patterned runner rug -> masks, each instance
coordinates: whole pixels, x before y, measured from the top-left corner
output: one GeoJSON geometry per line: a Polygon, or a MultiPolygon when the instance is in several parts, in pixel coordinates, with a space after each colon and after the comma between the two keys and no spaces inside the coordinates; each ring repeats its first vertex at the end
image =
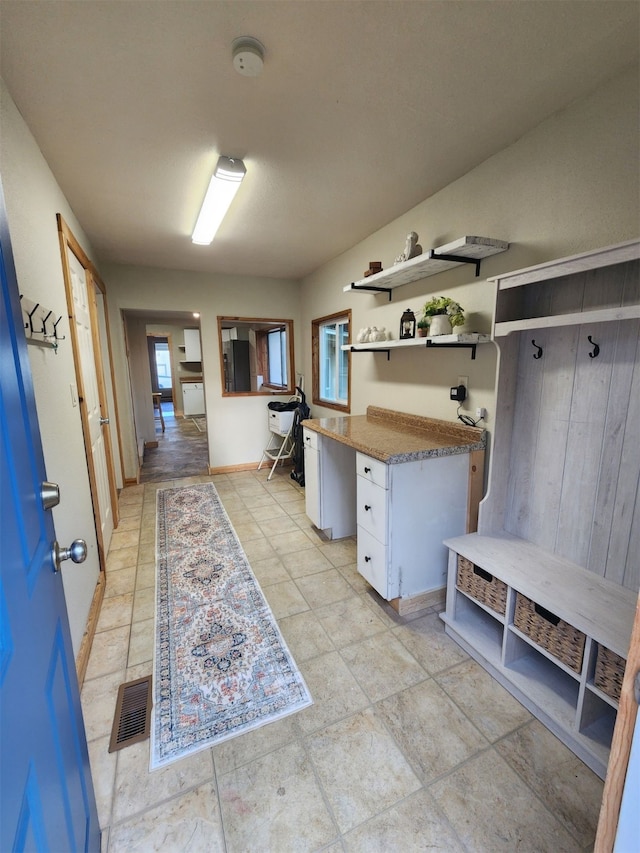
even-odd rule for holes
{"type": "Polygon", "coordinates": [[[311,705],[313,701],[281,634],[213,484],[205,484],[157,490],[156,569],[156,623],[154,673],[154,702],[151,739],[151,770],[311,705]]]}

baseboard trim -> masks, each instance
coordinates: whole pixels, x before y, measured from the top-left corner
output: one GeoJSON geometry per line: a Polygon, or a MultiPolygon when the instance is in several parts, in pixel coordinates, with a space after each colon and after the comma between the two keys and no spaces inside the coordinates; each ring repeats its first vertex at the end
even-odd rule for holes
{"type": "Polygon", "coordinates": [[[251,463],[245,463],[229,466],[214,466],[216,467],[209,466],[208,470],[210,475],[217,474],[231,473],[236,472],[250,470],[257,470],[259,462],[253,462],[251,463]]]}
{"type": "Polygon", "coordinates": [[[400,615],[407,615],[430,607],[439,606],[444,606],[446,599],[446,587],[442,587],[412,596],[404,598],[397,598],[390,601],[389,603],[396,611],[400,615]]]}
{"type": "Polygon", "coordinates": [[[145,441],[144,444],[145,449],[148,448],[156,448],[158,447],[158,443],[157,439],[152,441],[145,441]]]}
{"type": "Polygon", "coordinates": [[[95,634],[106,587],[106,573],[100,570],[89,612],[86,626],[81,643],[80,649],[76,661],[76,670],[79,686],[82,687],[88,664],[93,640],[95,634]]]}

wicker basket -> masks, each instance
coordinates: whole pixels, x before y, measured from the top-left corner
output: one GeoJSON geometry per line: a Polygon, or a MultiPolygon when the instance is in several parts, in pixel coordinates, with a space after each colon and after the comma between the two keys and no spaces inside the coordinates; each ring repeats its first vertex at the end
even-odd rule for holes
{"type": "Polygon", "coordinates": [[[515,626],[539,645],[575,672],[581,672],[586,635],[520,593],[517,593],[514,620],[515,626]]]}
{"type": "Polygon", "coordinates": [[[595,686],[616,701],[620,698],[622,684],[626,663],[625,659],[603,646],[598,644],[594,680],[595,686]]]}
{"type": "Polygon", "coordinates": [[[458,554],[457,575],[457,587],[474,599],[484,604],[491,609],[501,614],[505,614],[506,608],[506,598],[507,588],[506,584],[465,558],[458,554]]]}

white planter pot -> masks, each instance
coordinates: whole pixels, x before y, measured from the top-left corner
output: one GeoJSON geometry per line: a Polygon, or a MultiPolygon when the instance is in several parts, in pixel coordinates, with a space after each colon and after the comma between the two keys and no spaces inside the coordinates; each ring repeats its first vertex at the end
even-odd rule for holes
{"type": "Polygon", "coordinates": [[[448,315],[436,315],[431,318],[429,329],[429,336],[431,337],[443,335],[447,335],[452,333],[452,327],[448,315]]]}

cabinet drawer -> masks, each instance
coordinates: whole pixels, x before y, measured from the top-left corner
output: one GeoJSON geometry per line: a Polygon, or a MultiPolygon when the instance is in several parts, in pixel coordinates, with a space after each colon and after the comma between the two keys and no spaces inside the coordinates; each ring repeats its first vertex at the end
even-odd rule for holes
{"type": "Polygon", "coordinates": [[[357,532],[357,565],[358,571],[379,594],[385,599],[389,598],[387,562],[388,564],[388,548],[373,537],[363,528],[358,525],[357,532]]]}
{"type": "Polygon", "coordinates": [[[318,451],[319,440],[319,436],[316,432],[303,428],[303,438],[304,446],[318,451]]]}
{"type": "Polygon", "coordinates": [[[388,489],[388,465],[373,458],[360,453],[356,453],[356,468],[358,476],[362,477],[369,480],[384,489],[388,489]]]}
{"type": "Polygon", "coordinates": [[[388,541],[388,532],[389,492],[364,477],[357,476],[357,524],[366,530],[380,542],[386,545],[388,541]]]}

